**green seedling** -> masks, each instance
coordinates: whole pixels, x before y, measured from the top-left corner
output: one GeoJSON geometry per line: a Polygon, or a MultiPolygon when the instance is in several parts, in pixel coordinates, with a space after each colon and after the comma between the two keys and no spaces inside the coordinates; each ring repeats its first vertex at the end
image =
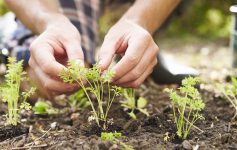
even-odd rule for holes
{"type": "Polygon", "coordinates": [[[11,57],[9,57],[8,60],[9,64],[7,65],[8,69],[5,76],[5,83],[1,86],[0,90],[2,99],[2,101],[7,103],[8,107],[8,112],[6,116],[7,118],[7,124],[12,125],[17,125],[18,121],[19,123],[19,117],[20,119],[19,113],[22,109],[29,110],[31,109],[31,107],[29,103],[27,102],[27,98],[31,96],[35,92],[35,88],[32,88],[28,91],[20,93],[20,86],[21,82],[27,80],[26,76],[25,78],[26,72],[23,71],[23,66],[22,68],[23,62],[23,61],[16,62],[16,59],[11,57]]]}
{"type": "Polygon", "coordinates": [[[99,68],[100,68],[98,64],[96,64],[91,68],[85,68],[80,66],[80,64],[75,61],[70,61],[67,69],[63,70],[60,74],[61,79],[62,78],[64,82],[69,83],[75,83],[82,88],[84,92],[87,97],[93,112],[93,118],[95,118],[96,124],[104,129],[107,129],[108,113],[115,98],[117,96],[120,94],[120,88],[116,86],[111,86],[110,82],[114,74],[111,70],[112,69],[109,69],[102,74],[104,75],[101,75],[102,73],[99,68]],[[97,104],[94,104],[92,100],[93,97],[95,97],[97,104]],[[105,93],[106,91],[108,96],[107,96],[105,100],[105,93]]]}
{"type": "Polygon", "coordinates": [[[218,87],[223,94],[231,104],[234,108],[235,109],[235,113],[232,119],[235,119],[237,115],[237,79],[235,77],[231,77],[231,84],[221,85],[219,83],[218,87]]]}
{"type": "Polygon", "coordinates": [[[58,114],[59,112],[59,110],[53,107],[51,103],[48,101],[38,100],[35,104],[35,106],[33,108],[34,114],[41,115],[49,115],[58,114]]]}
{"type": "Polygon", "coordinates": [[[103,140],[107,140],[113,142],[111,143],[116,143],[120,144],[123,148],[121,149],[126,150],[134,150],[132,146],[126,144],[120,141],[119,138],[123,135],[119,132],[114,132],[116,133],[108,132],[102,132],[101,135],[101,139],[103,140]]]}
{"type": "Polygon", "coordinates": [[[71,95],[70,94],[69,101],[69,106],[70,104],[71,108],[75,108],[77,110],[83,111],[85,109],[90,106],[90,101],[89,103],[88,99],[85,94],[83,90],[84,89],[81,89],[79,90],[75,93],[71,95]]]}
{"type": "Polygon", "coordinates": [[[177,134],[180,138],[185,139],[186,139],[189,133],[191,128],[193,127],[195,122],[200,119],[204,119],[204,118],[201,114],[200,116],[200,111],[204,110],[205,105],[202,99],[201,98],[199,91],[194,87],[196,84],[200,82],[199,78],[187,77],[189,78],[185,78],[182,82],[182,86],[179,89],[180,94],[178,94],[172,89],[165,89],[166,92],[168,92],[172,103],[174,120],[176,124],[177,130],[177,134]]]}
{"type": "Polygon", "coordinates": [[[125,108],[125,110],[130,110],[130,112],[128,114],[131,118],[136,119],[137,119],[136,115],[135,115],[134,111],[137,110],[139,111],[147,116],[149,116],[149,114],[145,108],[147,104],[147,100],[144,98],[143,97],[139,97],[137,101],[136,102],[135,93],[135,89],[130,88],[126,88],[125,90],[125,88],[121,90],[121,92],[125,98],[125,100],[123,101],[121,101],[121,106],[125,108]]]}

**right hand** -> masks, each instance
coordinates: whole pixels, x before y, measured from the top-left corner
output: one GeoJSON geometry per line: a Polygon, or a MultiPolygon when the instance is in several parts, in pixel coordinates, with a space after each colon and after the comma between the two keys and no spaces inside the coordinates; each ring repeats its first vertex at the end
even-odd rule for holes
{"type": "Polygon", "coordinates": [[[59,73],[64,69],[67,64],[68,60],[78,60],[82,62],[82,67],[84,67],[84,57],[83,52],[81,46],[81,38],[79,33],[77,29],[71,24],[69,20],[65,18],[64,20],[59,22],[55,22],[46,27],[45,31],[38,36],[33,42],[30,47],[31,56],[29,61],[30,69],[34,72],[37,85],[39,89],[43,89],[47,93],[54,93],[58,94],[72,92],[79,88],[75,84],[65,84],[59,77],[59,73]]]}

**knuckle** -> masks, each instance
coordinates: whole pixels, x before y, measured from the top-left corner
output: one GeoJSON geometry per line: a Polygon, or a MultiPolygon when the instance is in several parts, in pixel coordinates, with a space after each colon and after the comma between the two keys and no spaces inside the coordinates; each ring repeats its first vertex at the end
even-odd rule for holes
{"type": "Polygon", "coordinates": [[[38,47],[36,42],[34,42],[36,41],[32,42],[29,48],[30,51],[32,52],[38,48],[36,47],[38,47]]]}
{"type": "Polygon", "coordinates": [[[139,76],[140,78],[141,72],[139,70],[135,69],[132,71],[131,72],[131,77],[137,79],[139,76]]]}
{"type": "Polygon", "coordinates": [[[34,66],[32,58],[30,56],[29,62],[28,63],[30,67],[33,67],[34,66]]]}
{"type": "Polygon", "coordinates": [[[151,41],[152,40],[152,36],[151,35],[148,31],[144,30],[143,34],[143,38],[147,40],[147,41],[151,41]]]}
{"type": "Polygon", "coordinates": [[[139,60],[137,56],[135,55],[127,55],[127,58],[128,62],[132,64],[133,65],[137,64],[139,60]]]}
{"type": "Polygon", "coordinates": [[[51,71],[51,67],[49,66],[52,66],[48,63],[43,63],[41,66],[43,72],[47,73],[47,74],[51,72],[50,69],[51,71]]]}

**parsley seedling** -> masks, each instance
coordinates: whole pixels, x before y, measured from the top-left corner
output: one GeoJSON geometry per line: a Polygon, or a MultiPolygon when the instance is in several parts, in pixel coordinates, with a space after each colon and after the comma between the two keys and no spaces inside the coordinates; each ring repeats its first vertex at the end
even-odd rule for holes
{"type": "Polygon", "coordinates": [[[17,125],[17,124],[19,121],[19,112],[23,109],[28,110],[32,109],[31,108],[30,104],[26,101],[28,97],[29,97],[35,92],[35,88],[31,88],[29,91],[20,93],[20,86],[21,82],[26,80],[27,78],[25,77],[26,73],[26,72],[23,71],[23,66],[22,68],[23,62],[23,61],[16,62],[16,59],[12,57],[9,57],[8,60],[9,64],[7,65],[8,69],[5,76],[5,82],[1,87],[0,89],[1,95],[3,102],[6,102],[8,106],[8,112],[6,116],[7,118],[7,124],[13,125],[17,125]]]}
{"type": "Polygon", "coordinates": [[[75,61],[69,61],[69,63],[68,68],[64,70],[60,73],[60,77],[62,78],[64,82],[69,83],[75,83],[82,88],[84,92],[87,97],[93,112],[93,118],[95,118],[96,124],[106,130],[107,126],[108,113],[114,100],[116,96],[120,95],[120,88],[116,86],[111,86],[110,82],[114,74],[111,70],[112,69],[109,69],[102,74],[104,75],[101,75],[102,73],[99,68],[100,68],[98,64],[96,64],[91,68],[85,68],[80,66],[80,64],[75,61]],[[92,95],[96,98],[97,104],[97,105],[93,104],[92,99],[92,95]],[[105,97],[105,89],[107,92],[108,97],[105,97]],[[84,84],[87,83],[87,85],[84,84]],[[103,105],[106,104],[106,106],[103,105]],[[106,98],[107,100],[104,99],[106,98]]]}
{"type": "Polygon", "coordinates": [[[113,132],[115,133],[109,132],[102,132],[101,134],[101,138],[102,140],[106,140],[111,141],[111,142],[120,144],[123,148],[121,149],[126,150],[134,150],[132,146],[126,144],[120,141],[119,138],[123,135],[119,132],[113,132]]]}
{"type": "Polygon", "coordinates": [[[176,93],[173,89],[165,89],[166,92],[168,92],[172,103],[174,120],[176,124],[177,130],[177,134],[180,138],[185,139],[186,139],[191,129],[196,121],[200,119],[204,119],[202,115],[200,115],[200,111],[204,109],[205,105],[198,90],[194,87],[196,84],[200,82],[199,78],[187,77],[189,78],[185,78],[182,82],[182,86],[179,89],[180,95],[176,93]]]}
{"type": "Polygon", "coordinates": [[[51,103],[49,101],[45,101],[41,99],[36,102],[34,107],[33,108],[34,114],[41,115],[49,115],[58,114],[59,112],[59,110],[58,109],[53,107],[51,103]]]}
{"type": "Polygon", "coordinates": [[[131,110],[128,114],[131,118],[135,119],[137,118],[134,112],[134,110],[138,110],[139,111],[147,116],[149,116],[149,114],[145,108],[147,104],[147,100],[145,98],[141,97],[139,97],[136,103],[135,93],[135,89],[131,88],[126,88],[125,90],[125,88],[121,90],[121,92],[125,98],[125,100],[121,101],[121,106],[125,108],[125,110],[131,110]]]}
{"type": "Polygon", "coordinates": [[[235,77],[231,77],[231,83],[229,84],[224,85],[222,84],[220,85],[219,83],[218,87],[219,89],[224,95],[234,108],[235,109],[235,113],[232,119],[236,118],[237,114],[237,79],[235,77]]]}

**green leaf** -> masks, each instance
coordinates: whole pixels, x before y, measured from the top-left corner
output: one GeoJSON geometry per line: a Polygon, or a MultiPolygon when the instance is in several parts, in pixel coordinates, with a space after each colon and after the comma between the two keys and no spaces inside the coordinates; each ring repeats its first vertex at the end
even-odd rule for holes
{"type": "Polygon", "coordinates": [[[104,140],[108,140],[114,142],[116,138],[117,139],[119,138],[123,135],[119,132],[113,132],[115,133],[111,132],[102,132],[101,135],[101,139],[104,140]]]}
{"type": "Polygon", "coordinates": [[[36,102],[34,107],[33,108],[34,114],[43,115],[58,114],[59,112],[59,110],[55,108],[53,108],[52,104],[48,101],[44,101],[40,100],[36,102]]]}
{"type": "Polygon", "coordinates": [[[145,98],[141,97],[139,97],[139,99],[137,101],[137,106],[138,108],[142,108],[146,107],[147,103],[147,100],[145,98]]]}

